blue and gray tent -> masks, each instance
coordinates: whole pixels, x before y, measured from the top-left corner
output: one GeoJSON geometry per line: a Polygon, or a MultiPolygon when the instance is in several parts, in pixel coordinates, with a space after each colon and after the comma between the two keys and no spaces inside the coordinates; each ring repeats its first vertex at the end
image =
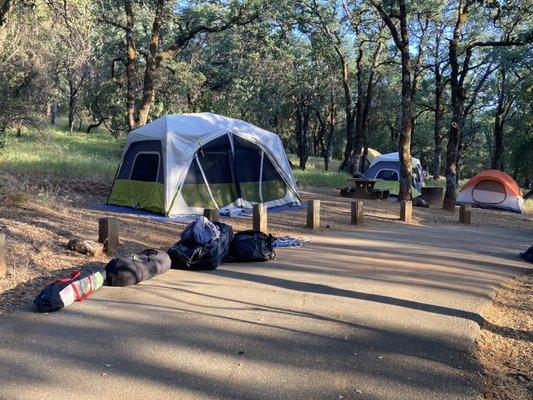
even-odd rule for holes
{"type": "MultiPolygon", "coordinates": [[[[389,190],[391,195],[398,196],[399,192],[400,162],[398,152],[379,155],[374,158],[369,168],[365,173],[365,177],[379,180],[374,186],[375,189],[385,190],[389,190]]],[[[412,182],[412,193],[413,197],[418,197],[421,193],[423,185],[422,170],[420,159],[412,158],[413,169],[412,182]]]]}

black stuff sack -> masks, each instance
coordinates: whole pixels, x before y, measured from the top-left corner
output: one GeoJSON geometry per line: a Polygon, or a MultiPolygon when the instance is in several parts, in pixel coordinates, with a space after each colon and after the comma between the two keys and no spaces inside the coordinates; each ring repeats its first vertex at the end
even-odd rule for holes
{"type": "Polygon", "coordinates": [[[519,253],[519,257],[523,259],[528,262],[533,263],[533,246],[531,246],[524,252],[519,253]]]}
{"type": "Polygon", "coordinates": [[[276,254],[273,245],[275,238],[270,234],[266,234],[262,232],[254,230],[249,230],[236,233],[230,245],[230,249],[225,261],[232,262],[265,261],[274,259],[276,254]]]}
{"type": "Polygon", "coordinates": [[[105,272],[103,269],[99,270],[84,269],[81,271],[75,271],[68,277],[64,277],[51,284],[47,285],[38,296],[34,299],[33,303],[39,312],[52,312],[68,306],[76,301],[82,301],[103,285],[105,278],[105,272]]]}
{"type": "Polygon", "coordinates": [[[169,270],[171,265],[171,261],[167,253],[161,250],[147,249],[137,254],[123,257],[116,257],[109,262],[106,267],[106,284],[110,286],[130,286],[149,279],[155,276],[163,273],[169,270]]]}
{"type": "MultiPolygon", "coordinates": [[[[209,228],[213,231],[213,237],[209,240],[203,239],[201,244],[196,240],[193,235],[182,235],[182,239],[167,250],[167,252],[172,262],[172,268],[194,270],[213,270],[217,268],[220,263],[228,254],[230,243],[233,237],[233,230],[231,226],[217,221],[211,223],[216,229],[209,228]]],[[[195,221],[183,232],[189,232],[192,230],[191,226],[197,222],[195,221]]]]}

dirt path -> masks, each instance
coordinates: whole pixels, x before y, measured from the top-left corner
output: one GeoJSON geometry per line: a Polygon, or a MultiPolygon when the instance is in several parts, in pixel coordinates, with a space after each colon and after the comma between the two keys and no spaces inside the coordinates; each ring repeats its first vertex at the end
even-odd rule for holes
{"type": "MultiPolygon", "coordinates": [[[[531,231],[451,226],[428,227],[391,224],[386,229],[370,227],[350,232],[312,235],[310,245],[300,249],[281,249],[277,260],[259,264],[224,264],[216,271],[205,273],[174,271],[131,288],[102,288],[92,299],[56,313],[44,315],[23,311],[0,317],[0,381],[8,383],[0,387],[0,397],[19,399],[71,398],[81,394],[88,399],[143,398],[298,399],[465,399],[480,398],[483,392],[478,367],[473,357],[474,341],[484,320],[481,313],[491,301],[491,294],[500,283],[529,268],[514,256],[524,246],[531,231]],[[73,376],[83,377],[70,385],[73,376]]],[[[171,233],[161,231],[157,240],[170,240],[171,233]]]]}

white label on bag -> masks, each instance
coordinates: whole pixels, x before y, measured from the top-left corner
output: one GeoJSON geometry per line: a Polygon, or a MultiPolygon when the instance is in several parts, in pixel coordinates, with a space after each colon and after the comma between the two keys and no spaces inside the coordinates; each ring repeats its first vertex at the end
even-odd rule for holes
{"type": "Polygon", "coordinates": [[[71,284],[70,284],[64,288],[60,293],[60,297],[63,303],[64,307],[65,307],[75,302],[75,294],[71,284]]]}

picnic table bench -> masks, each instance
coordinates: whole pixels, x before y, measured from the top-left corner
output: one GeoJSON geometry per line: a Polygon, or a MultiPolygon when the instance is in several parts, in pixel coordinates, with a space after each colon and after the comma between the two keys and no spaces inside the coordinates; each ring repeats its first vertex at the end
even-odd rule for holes
{"type": "Polygon", "coordinates": [[[388,198],[390,194],[389,190],[383,190],[375,189],[374,186],[377,181],[376,179],[368,178],[348,178],[348,181],[354,183],[351,186],[340,188],[340,194],[342,197],[346,197],[368,199],[384,199],[388,198]]]}

